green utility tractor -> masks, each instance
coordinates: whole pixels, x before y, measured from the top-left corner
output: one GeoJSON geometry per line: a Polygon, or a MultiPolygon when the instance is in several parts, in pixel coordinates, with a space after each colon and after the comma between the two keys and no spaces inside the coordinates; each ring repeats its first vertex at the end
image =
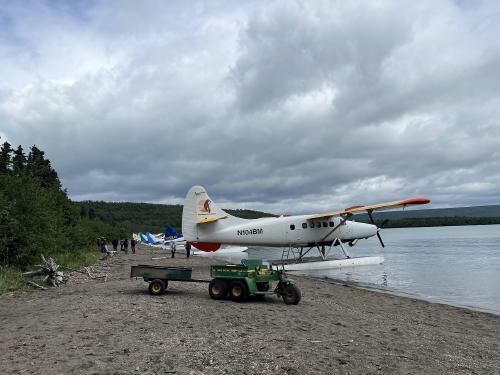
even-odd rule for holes
{"type": "Polygon", "coordinates": [[[212,299],[221,300],[227,297],[236,302],[242,302],[246,300],[251,296],[258,298],[262,298],[268,295],[277,295],[282,297],[285,304],[292,304],[296,305],[300,302],[301,296],[300,289],[296,286],[292,280],[286,278],[284,271],[270,269],[267,265],[263,265],[261,260],[247,260],[239,264],[211,265],[211,273],[212,279],[209,285],[209,293],[212,299]],[[276,281],[277,285],[273,286],[276,281]]]}

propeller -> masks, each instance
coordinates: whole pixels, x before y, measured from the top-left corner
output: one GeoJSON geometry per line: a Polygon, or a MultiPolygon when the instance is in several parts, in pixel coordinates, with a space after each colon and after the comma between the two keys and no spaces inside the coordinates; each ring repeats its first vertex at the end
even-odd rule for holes
{"type": "Polygon", "coordinates": [[[380,228],[378,229],[376,234],[382,247],[384,248],[385,246],[383,241],[379,232],[380,228]]]}
{"type": "MultiPolygon", "coordinates": [[[[385,219],[378,228],[376,235],[382,247],[385,248],[385,245],[379,232],[380,232],[380,228],[381,229],[386,225],[389,220],[390,219],[385,219]]],[[[372,224],[375,225],[376,225],[372,215],[372,211],[368,211],[368,215],[372,224]]]]}

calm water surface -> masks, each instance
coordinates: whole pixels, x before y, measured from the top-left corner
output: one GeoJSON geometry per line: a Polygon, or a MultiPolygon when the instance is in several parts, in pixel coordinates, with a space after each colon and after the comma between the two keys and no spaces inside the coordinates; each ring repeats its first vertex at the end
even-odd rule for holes
{"type": "MultiPolygon", "coordinates": [[[[383,289],[398,293],[406,294],[433,301],[468,307],[500,314],[500,225],[386,229],[381,232],[386,246],[383,250],[375,237],[361,241],[353,248],[348,247],[352,256],[382,255],[385,259],[384,264],[338,270],[310,271],[304,274],[317,277],[325,277],[383,289]]],[[[248,249],[248,258],[279,259],[283,249],[262,248],[248,249]]]]}

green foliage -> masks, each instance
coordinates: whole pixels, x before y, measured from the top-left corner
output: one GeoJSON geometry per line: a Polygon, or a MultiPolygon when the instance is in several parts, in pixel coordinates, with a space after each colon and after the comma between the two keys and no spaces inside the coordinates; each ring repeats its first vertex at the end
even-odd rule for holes
{"type": "Polygon", "coordinates": [[[6,267],[0,266],[0,295],[6,292],[26,288],[26,283],[21,274],[21,270],[17,268],[13,267],[6,267]]]}
{"type": "Polygon", "coordinates": [[[8,142],[4,142],[1,148],[0,149],[0,174],[6,174],[9,172],[11,163],[11,156],[12,150],[11,146],[8,142]]]}
{"type": "Polygon", "coordinates": [[[265,217],[275,217],[277,216],[269,213],[245,209],[224,209],[225,211],[234,216],[247,219],[253,219],[265,217]]]}
{"type": "Polygon", "coordinates": [[[24,153],[22,146],[18,146],[18,147],[14,152],[14,154],[12,160],[12,174],[16,176],[20,176],[24,174],[26,172],[27,164],[27,159],[24,153]]]}
{"type": "MultiPolygon", "coordinates": [[[[140,203],[116,203],[89,201],[76,202],[80,207],[80,215],[87,213],[88,217],[95,216],[105,222],[120,226],[132,232],[150,232],[157,233],[164,232],[167,226],[170,225],[178,231],[181,231],[182,221],[182,205],[171,205],[140,203]]],[[[273,216],[273,215],[261,212],[249,210],[226,210],[229,214],[244,218],[255,218],[273,216]]]]}
{"type": "Polygon", "coordinates": [[[95,244],[92,245],[87,245],[81,248],[76,251],[70,249],[60,252],[50,251],[45,255],[56,259],[63,271],[69,271],[77,269],[82,266],[86,266],[94,264],[103,256],[95,244]]]}
{"type": "Polygon", "coordinates": [[[56,172],[52,169],[50,161],[45,159],[43,151],[33,146],[27,159],[22,152],[22,148],[18,147],[11,159],[9,147],[2,146],[4,159],[2,165],[7,167],[4,173],[0,173],[0,266],[14,266],[25,270],[28,266],[40,261],[40,254],[55,257],[59,263],[76,264],[94,261],[99,254],[95,245],[97,236],[123,238],[131,233],[98,220],[93,220],[82,214],[80,207],[70,201],[62,189],[56,172]],[[89,255],[87,250],[91,245],[96,254],[89,255]]]}

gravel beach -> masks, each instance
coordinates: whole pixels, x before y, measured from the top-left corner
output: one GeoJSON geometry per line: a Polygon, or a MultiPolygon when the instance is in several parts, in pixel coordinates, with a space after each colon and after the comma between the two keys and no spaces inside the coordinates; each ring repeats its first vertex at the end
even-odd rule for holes
{"type": "Polygon", "coordinates": [[[316,280],[293,276],[302,291],[302,302],[296,306],[285,305],[282,300],[274,297],[239,304],[229,301],[210,300],[206,284],[170,282],[166,295],[155,297],[149,295],[145,281],[130,279],[130,266],[136,264],[183,265],[193,267],[193,277],[204,278],[209,276],[209,264],[221,262],[199,257],[185,258],[184,254],[177,254],[175,259],[151,260],[152,257],[167,256],[166,252],[140,245],[136,255],[121,253],[107,261],[94,266],[95,274],[108,274],[107,279],[91,279],[84,273],[73,273],[65,286],[48,290],[0,296],[0,374],[193,374],[361,374],[374,373],[415,374],[428,373],[481,374],[500,374],[500,316],[316,280]]]}

